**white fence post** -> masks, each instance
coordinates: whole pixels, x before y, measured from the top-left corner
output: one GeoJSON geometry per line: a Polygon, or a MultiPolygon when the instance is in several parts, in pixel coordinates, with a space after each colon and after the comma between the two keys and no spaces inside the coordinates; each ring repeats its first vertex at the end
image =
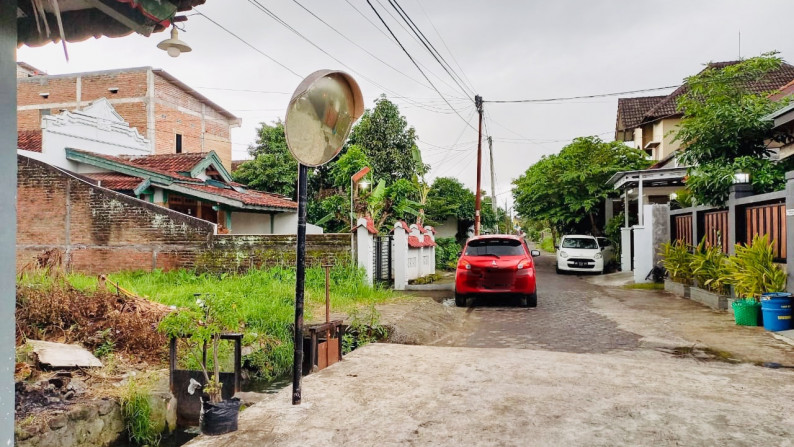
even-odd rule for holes
{"type": "Polygon", "coordinates": [[[430,266],[428,274],[436,274],[435,267],[436,246],[435,239],[435,229],[431,226],[424,226],[427,231],[427,235],[433,243],[429,247],[429,258],[430,266]]]}
{"type": "Polygon", "coordinates": [[[374,243],[373,234],[369,231],[366,218],[359,218],[357,222],[356,232],[357,248],[357,263],[359,267],[363,267],[366,273],[365,278],[368,284],[373,284],[374,268],[374,243]]]}
{"type": "Polygon", "coordinates": [[[407,273],[408,236],[402,222],[397,222],[395,225],[393,243],[393,252],[392,250],[393,262],[394,290],[405,290],[408,278],[407,273]]]}

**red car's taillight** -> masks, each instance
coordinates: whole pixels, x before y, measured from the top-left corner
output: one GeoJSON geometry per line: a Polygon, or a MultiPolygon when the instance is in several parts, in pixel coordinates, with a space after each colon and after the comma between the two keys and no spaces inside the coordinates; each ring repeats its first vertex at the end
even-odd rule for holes
{"type": "Polygon", "coordinates": [[[471,270],[472,267],[470,263],[465,260],[461,259],[461,260],[459,263],[458,268],[461,269],[471,270]]]}
{"type": "Polygon", "coordinates": [[[527,268],[531,266],[531,262],[527,260],[526,260],[518,263],[517,268],[517,270],[521,270],[525,268],[527,268]]]}

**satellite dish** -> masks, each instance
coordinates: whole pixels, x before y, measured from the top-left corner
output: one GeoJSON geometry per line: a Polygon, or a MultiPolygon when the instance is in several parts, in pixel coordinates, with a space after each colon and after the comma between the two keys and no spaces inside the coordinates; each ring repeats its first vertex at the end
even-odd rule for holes
{"type": "Polygon", "coordinates": [[[290,152],[301,164],[312,167],[321,166],[334,158],[340,151],[348,136],[353,124],[363,113],[363,97],[356,81],[349,75],[341,71],[329,70],[319,70],[306,77],[297,88],[293,94],[286,113],[285,126],[286,141],[290,152]]]}

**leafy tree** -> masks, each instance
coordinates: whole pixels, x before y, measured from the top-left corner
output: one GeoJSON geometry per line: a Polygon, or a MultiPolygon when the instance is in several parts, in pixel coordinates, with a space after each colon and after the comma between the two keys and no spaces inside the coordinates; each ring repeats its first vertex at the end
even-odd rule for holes
{"type": "Polygon", "coordinates": [[[399,179],[411,180],[417,173],[417,167],[412,152],[416,146],[415,142],[416,137],[414,128],[408,126],[406,119],[400,115],[398,107],[383,95],[375,101],[375,108],[366,110],[361,119],[352,130],[349,140],[349,144],[361,147],[369,160],[376,177],[386,179],[388,185],[399,179]]]}
{"type": "Polygon", "coordinates": [[[234,181],[246,184],[254,189],[270,192],[296,198],[298,164],[289,151],[286,142],[283,122],[279,120],[270,125],[262,123],[257,130],[258,135],[256,145],[250,146],[248,150],[253,159],[242,164],[233,174],[234,181]]]}
{"type": "Polygon", "coordinates": [[[539,220],[548,220],[551,225],[560,229],[588,218],[592,234],[601,234],[594,218],[605,199],[615,191],[605,183],[611,176],[620,171],[643,169],[651,164],[643,151],[629,147],[621,142],[603,142],[598,136],[576,138],[556,155],[545,156],[538,162],[530,167],[523,175],[513,182],[515,187],[513,192],[516,210],[521,216],[539,220]]]}
{"type": "Polygon", "coordinates": [[[370,164],[369,160],[361,146],[357,145],[350,145],[347,149],[331,166],[330,171],[330,178],[334,186],[339,188],[348,190],[348,196],[352,176],[359,171],[370,164]]]}
{"type": "Polygon", "coordinates": [[[750,168],[760,170],[751,176],[755,192],[759,193],[781,188],[784,183],[784,171],[772,166],[770,161],[763,159],[769,154],[768,141],[785,141],[785,135],[772,131],[773,123],[762,118],[781,106],[768,98],[770,92],[757,93],[755,88],[769,73],[781,68],[782,60],[772,52],[728,66],[707,68],[700,73],[685,79],[689,90],[678,99],[677,108],[685,114],[674,138],[686,149],[679,156],[679,161],[692,166],[688,174],[687,185],[698,203],[719,205],[725,202],[735,170],[750,168]]]}
{"type": "Polygon", "coordinates": [[[474,211],[475,199],[474,194],[463,185],[459,180],[449,177],[439,177],[434,180],[431,186],[427,199],[427,219],[433,224],[439,225],[451,217],[463,221],[471,222],[465,226],[467,226],[474,222],[474,211]]]}

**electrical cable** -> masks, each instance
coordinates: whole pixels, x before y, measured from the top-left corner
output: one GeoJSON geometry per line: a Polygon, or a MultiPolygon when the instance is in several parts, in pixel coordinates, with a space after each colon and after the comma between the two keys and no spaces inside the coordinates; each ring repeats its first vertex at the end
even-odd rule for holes
{"type": "Polygon", "coordinates": [[[660,87],[636,90],[610,93],[577,96],[553,98],[537,99],[507,100],[488,100],[483,102],[492,103],[537,103],[572,100],[615,96],[640,93],[663,90],[672,89],[680,86],[666,86],[664,87],[660,87]]]}
{"type": "Polygon", "coordinates": [[[202,13],[196,10],[196,14],[203,17],[240,41],[262,55],[291,73],[300,78],[304,77],[296,72],[267,54],[257,48],[239,36],[218,23],[214,20],[202,13]]]}
{"type": "Polygon", "coordinates": [[[451,109],[470,127],[474,130],[474,127],[464,119],[462,115],[455,109],[438,89],[432,82],[425,73],[419,66],[414,59],[403,45],[399,41],[377,10],[372,4],[370,0],[366,0],[371,9],[375,12],[379,19],[398,43],[403,51],[408,57],[420,72],[444,101],[448,106],[451,109]]]}
{"type": "Polygon", "coordinates": [[[454,70],[436,49],[401,6],[397,0],[388,0],[389,3],[395,10],[419,39],[422,44],[461,90],[465,95],[474,96],[474,91],[467,91],[467,88],[461,85],[462,79],[455,73],[454,75],[454,70]]]}
{"type": "MultiPolygon", "coordinates": [[[[397,95],[400,95],[398,93],[382,85],[373,79],[363,74],[359,71],[354,69],[315,43],[286,22],[262,4],[257,0],[248,0],[248,2],[261,11],[311,45],[321,52],[346,68],[355,73],[363,79],[369,82],[375,86],[387,92],[397,95]]],[[[406,100],[413,103],[422,109],[422,106],[406,98],[406,100]]]]}

